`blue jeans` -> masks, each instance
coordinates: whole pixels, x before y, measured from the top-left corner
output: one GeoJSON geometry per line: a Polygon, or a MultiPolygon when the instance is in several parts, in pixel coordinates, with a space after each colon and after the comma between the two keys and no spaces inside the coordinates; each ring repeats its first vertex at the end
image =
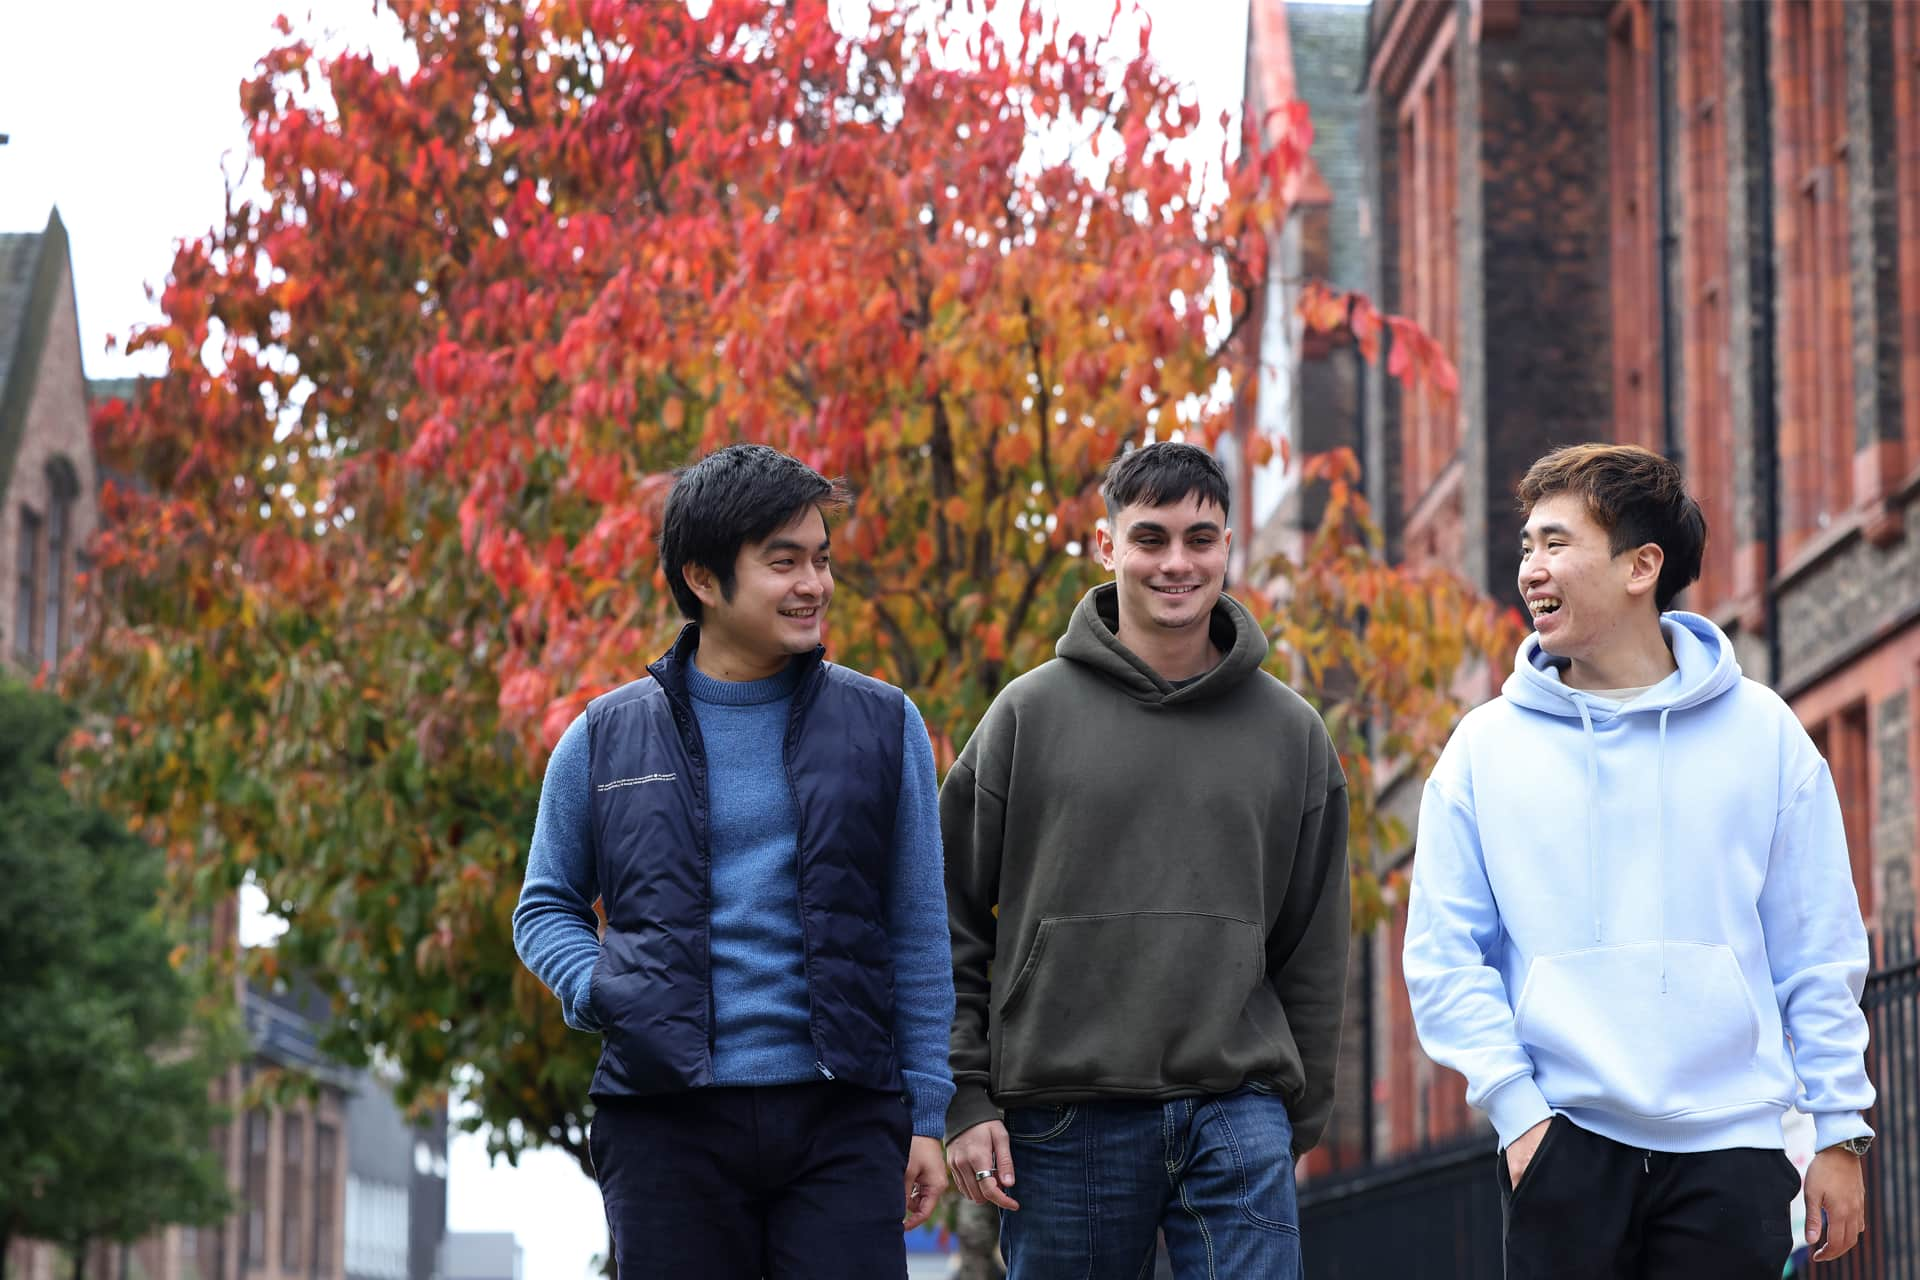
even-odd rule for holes
{"type": "Polygon", "coordinates": [[[1023,1207],[1001,1216],[1001,1241],[1011,1280],[1127,1280],[1152,1275],[1157,1231],[1164,1230],[1175,1275],[1184,1280],[1299,1280],[1302,1272],[1290,1118],[1283,1100],[1255,1086],[1228,1094],[1182,1098],[1164,1102],[1102,1102],[1011,1108],[1006,1113],[1016,1182],[1010,1193],[1023,1207]]]}

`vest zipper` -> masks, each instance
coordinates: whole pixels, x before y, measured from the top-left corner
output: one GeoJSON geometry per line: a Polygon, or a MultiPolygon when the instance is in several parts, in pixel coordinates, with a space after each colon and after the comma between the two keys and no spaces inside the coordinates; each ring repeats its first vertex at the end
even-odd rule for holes
{"type": "Polygon", "coordinates": [[[706,1021],[707,1065],[710,1074],[716,1049],[716,1013],[713,990],[711,944],[713,898],[710,835],[710,796],[703,740],[699,735],[697,721],[690,709],[685,714],[685,733],[694,747],[690,754],[699,779],[699,832],[698,841],[705,881],[706,1021]]]}
{"type": "Polygon", "coordinates": [[[794,805],[796,838],[795,851],[796,899],[799,905],[802,929],[803,965],[806,977],[810,1037],[818,1054],[814,1066],[827,1081],[837,1079],[824,1062],[825,1052],[819,1033],[816,1004],[815,979],[807,904],[804,860],[806,844],[805,814],[792,775],[790,759],[799,737],[800,721],[808,698],[810,677],[796,689],[783,749],[782,770],[794,805]]]}

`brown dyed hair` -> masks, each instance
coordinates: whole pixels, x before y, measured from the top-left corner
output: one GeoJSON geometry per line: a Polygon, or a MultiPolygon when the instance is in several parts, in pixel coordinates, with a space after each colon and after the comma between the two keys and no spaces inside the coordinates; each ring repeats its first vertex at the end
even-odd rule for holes
{"type": "Polygon", "coordinates": [[[1590,443],[1559,448],[1538,459],[1529,469],[1516,490],[1523,514],[1545,499],[1568,493],[1580,495],[1591,518],[1608,533],[1612,556],[1648,543],[1660,545],[1665,557],[1656,590],[1656,607],[1664,612],[1679,593],[1698,578],[1709,533],[1698,503],[1688,495],[1679,466],[1658,454],[1639,446],[1590,443]]]}

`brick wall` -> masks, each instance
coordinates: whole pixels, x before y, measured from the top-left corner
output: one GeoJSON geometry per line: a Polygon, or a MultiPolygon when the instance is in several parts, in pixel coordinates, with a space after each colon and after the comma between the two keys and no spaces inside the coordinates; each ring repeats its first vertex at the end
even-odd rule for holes
{"type": "Polygon", "coordinates": [[[1902,434],[1907,465],[1920,467],[1920,6],[1905,4],[1894,8],[1892,30],[1894,84],[1891,116],[1895,124],[1896,159],[1893,180],[1897,190],[1897,233],[1888,249],[1899,280],[1900,374],[1902,434]]]}
{"type": "Polygon", "coordinates": [[[1787,582],[1780,594],[1779,624],[1783,666],[1779,683],[1790,695],[1833,673],[1837,665],[1850,661],[1920,610],[1920,503],[1909,503],[1904,512],[1905,536],[1878,544],[1862,536],[1858,527],[1837,543],[1827,557],[1812,564],[1787,582]]]}
{"type": "MultiPolygon", "coordinates": [[[[1847,200],[1846,331],[1850,336],[1842,370],[1849,391],[1841,434],[1852,451],[1844,489],[1828,502],[1824,528],[1786,531],[1780,610],[1781,687],[1794,697],[1816,682],[1857,680],[1846,668],[1861,663],[1920,614],[1920,485],[1904,447],[1906,413],[1903,363],[1909,350],[1920,352],[1920,326],[1905,323],[1901,291],[1906,271],[1898,241],[1902,186],[1920,176],[1898,164],[1897,71],[1893,54],[1897,37],[1912,40],[1909,26],[1897,31],[1892,7],[1852,2],[1831,11],[1843,42],[1847,78],[1844,144],[1847,200]]],[[[1797,458],[1791,438],[1783,440],[1786,495],[1792,498],[1797,458]]],[[[1781,365],[1803,359],[1794,330],[1782,334],[1781,365]]],[[[1795,388],[1783,387],[1783,417],[1794,411],[1795,388]]],[[[1776,0],[1775,20],[1795,12],[1789,0],[1776,0]]],[[[1782,281],[1783,299],[1804,288],[1804,281],[1782,281]]],[[[1782,126],[1796,127],[1791,91],[1782,126]]]]}
{"type": "Polygon", "coordinates": [[[1913,864],[1916,840],[1920,840],[1920,822],[1916,822],[1913,744],[1916,728],[1912,714],[1915,690],[1910,687],[1880,701],[1874,709],[1874,753],[1878,762],[1872,836],[1875,859],[1876,899],[1884,904],[1889,917],[1913,913],[1920,905],[1914,894],[1913,864]]]}
{"type": "Polygon", "coordinates": [[[1756,7],[1724,10],[1724,118],[1727,161],[1728,301],[1729,323],[1728,346],[1733,508],[1729,540],[1733,560],[1734,638],[1745,669],[1769,679],[1763,633],[1767,541],[1772,535],[1767,497],[1773,460],[1771,447],[1762,448],[1777,401],[1773,361],[1763,357],[1775,301],[1765,287],[1771,276],[1772,223],[1767,214],[1771,193],[1768,162],[1767,87],[1761,61],[1767,15],[1756,7]]]}
{"type": "Polygon", "coordinates": [[[1453,563],[1469,582],[1488,584],[1483,512],[1488,508],[1488,459],[1487,440],[1488,350],[1486,335],[1487,252],[1481,229],[1486,225],[1486,179],[1481,140],[1486,36],[1476,39],[1470,22],[1465,39],[1455,54],[1459,71],[1456,93],[1459,106],[1458,134],[1461,146],[1459,212],[1460,344],[1452,354],[1459,374],[1462,429],[1458,548],[1453,563]]]}
{"type": "Polygon", "coordinates": [[[1894,76],[1893,5],[1851,5],[1845,14],[1848,67],[1847,110],[1851,182],[1849,263],[1854,340],[1852,353],[1854,446],[1853,496],[1857,505],[1882,502],[1899,485],[1906,460],[1902,457],[1900,267],[1895,121],[1893,114],[1894,76]]]}
{"type": "Polygon", "coordinates": [[[1733,552],[1739,541],[1735,512],[1736,452],[1727,447],[1733,438],[1733,371],[1729,360],[1732,335],[1730,188],[1726,44],[1728,11],[1719,4],[1683,5],[1674,12],[1673,68],[1674,233],[1681,252],[1669,256],[1677,277],[1672,285],[1676,314],[1668,324],[1681,345],[1673,390],[1689,483],[1706,516],[1710,536],[1699,583],[1686,593],[1685,608],[1720,616],[1734,600],[1733,552]]]}
{"type": "Polygon", "coordinates": [[[1771,0],[1769,45],[1772,74],[1779,352],[1782,551],[1789,558],[1826,532],[1851,503],[1856,387],[1852,366],[1857,319],[1852,308],[1852,194],[1858,150],[1848,145],[1846,6],[1810,0],[1771,0]]]}
{"type": "Polygon", "coordinates": [[[231,1167],[242,1211],[226,1225],[228,1256],[242,1268],[228,1273],[256,1280],[344,1280],[344,1221],[346,1170],[345,1115],[340,1094],[330,1089],[315,1100],[253,1112],[236,1111],[234,1125],[236,1163],[231,1167]],[[263,1160],[253,1171],[265,1179],[259,1186],[249,1186],[248,1119],[256,1113],[262,1117],[266,1147],[263,1160]],[[263,1219],[262,1248],[256,1260],[248,1261],[248,1197],[257,1194],[263,1219]],[[324,1265],[315,1266],[315,1226],[319,1197],[329,1200],[330,1230],[324,1245],[324,1265]],[[323,1124],[333,1135],[333,1163],[330,1177],[319,1176],[319,1146],[315,1136],[323,1124]],[[290,1133],[299,1135],[299,1151],[289,1152],[290,1133]],[[290,1244],[286,1233],[297,1230],[302,1238],[290,1244]]]}
{"type": "Polygon", "coordinates": [[[1484,558],[1481,584],[1503,598],[1512,599],[1520,521],[1513,502],[1513,489],[1529,464],[1550,447],[1613,437],[1608,173],[1607,24],[1604,10],[1589,6],[1529,7],[1511,35],[1486,40],[1480,50],[1482,225],[1463,228],[1467,237],[1484,241],[1483,322],[1485,468],[1483,501],[1471,502],[1465,515],[1468,564],[1484,558]]]}
{"type": "Polygon", "coordinates": [[[1653,12],[1649,0],[1619,0],[1608,20],[1607,65],[1607,189],[1609,194],[1613,439],[1655,449],[1663,448],[1665,426],[1661,297],[1660,278],[1666,266],[1660,238],[1662,164],[1659,155],[1659,74],[1653,12]]]}
{"type": "MultiPolygon", "coordinates": [[[[1367,492],[1386,539],[1388,554],[1398,559],[1401,544],[1400,441],[1398,429],[1402,399],[1399,384],[1385,375],[1384,361],[1370,365],[1365,382],[1366,419],[1370,426],[1362,461],[1367,492]]],[[[1391,110],[1381,106],[1377,95],[1368,95],[1363,135],[1373,140],[1367,151],[1366,175],[1371,207],[1378,212],[1379,231],[1375,252],[1369,256],[1366,289],[1381,307],[1398,307],[1399,269],[1395,255],[1380,247],[1396,244],[1399,233],[1397,135],[1391,110]]]]}

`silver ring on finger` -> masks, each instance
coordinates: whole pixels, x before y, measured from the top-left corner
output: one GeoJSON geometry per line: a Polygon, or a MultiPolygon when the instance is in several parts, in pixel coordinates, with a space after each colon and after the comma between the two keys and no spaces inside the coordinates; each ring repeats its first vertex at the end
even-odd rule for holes
{"type": "Polygon", "coordinates": [[[982,1182],[992,1177],[994,1173],[994,1169],[977,1170],[974,1175],[977,1182],[982,1182]]]}

